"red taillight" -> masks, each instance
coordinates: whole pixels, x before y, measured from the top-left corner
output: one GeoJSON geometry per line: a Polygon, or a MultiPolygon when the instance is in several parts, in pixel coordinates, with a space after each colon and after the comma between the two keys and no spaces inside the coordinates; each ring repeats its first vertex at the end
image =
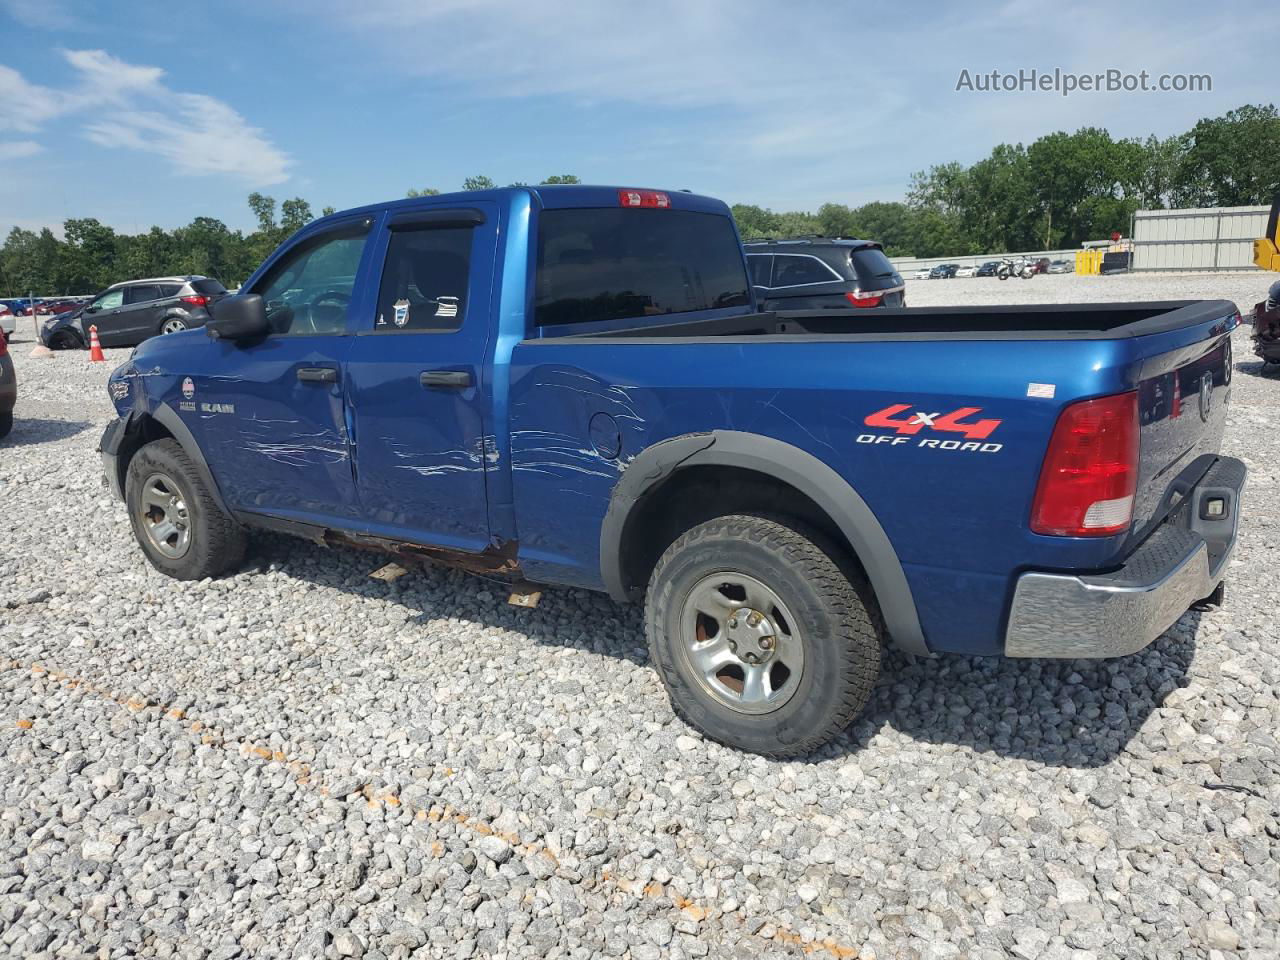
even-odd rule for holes
{"type": "Polygon", "coordinates": [[[190,305],[202,307],[207,305],[209,301],[208,297],[200,295],[195,295],[191,296],[184,296],[179,299],[183,302],[190,305]]]}
{"type": "Polygon", "coordinates": [[[671,204],[669,196],[665,193],[647,190],[620,189],[618,194],[620,206],[638,208],[670,208],[671,204]]]}
{"type": "Polygon", "coordinates": [[[1055,426],[1043,464],[1032,508],[1031,528],[1035,533],[1060,536],[1107,536],[1124,531],[1131,521],[1137,482],[1139,450],[1138,404],[1136,391],[1073,403],[1062,411],[1055,426]]]}
{"type": "Polygon", "coordinates": [[[879,294],[857,291],[851,291],[845,293],[845,298],[852,306],[860,308],[867,308],[879,306],[883,301],[883,296],[879,294]]]}
{"type": "Polygon", "coordinates": [[[0,329],[0,356],[5,356],[8,351],[7,338],[4,332],[0,329]]]}

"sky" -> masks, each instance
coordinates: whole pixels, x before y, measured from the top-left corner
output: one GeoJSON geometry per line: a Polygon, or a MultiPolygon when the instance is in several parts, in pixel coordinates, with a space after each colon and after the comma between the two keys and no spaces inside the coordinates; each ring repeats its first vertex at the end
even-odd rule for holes
{"type": "Polygon", "coordinates": [[[592,183],[683,189],[781,210],[902,199],[913,172],[947,161],[975,162],[999,142],[1028,142],[1051,131],[1103,125],[1115,136],[1168,135],[1240,105],[1280,100],[1275,70],[1280,6],[1251,3],[879,3],[866,0],[655,0],[622,4],[608,0],[225,0],[217,4],[163,0],[0,0],[0,236],[13,226],[58,228],[66,217],[94,217],[124,233],[179,226],[198,216],[214,216],[234,228],[252,228],[247,193],[306,198],[316,212],[400,197],[411,187],[453,190],[470,174],[486,174],[500,184],[571,172],[592,183]],[[956,90],[962,76],[1056,70],[1078,73],[1210,74],[1213,89],[1199,92],[1073,92],[956,90]]]}

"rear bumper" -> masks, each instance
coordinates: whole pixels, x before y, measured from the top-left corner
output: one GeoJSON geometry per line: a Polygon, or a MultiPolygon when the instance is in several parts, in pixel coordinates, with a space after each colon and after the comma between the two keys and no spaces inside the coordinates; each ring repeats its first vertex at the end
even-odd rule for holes
{"type": "Polygon", "coordinates": [[[1193,603],[1209,595],[1223,579],[1237,537],[1240,499],[1248,470],[1240,460],[1221,457],[1162,525],[1114,572],[1092,576],[1027,571],[1018,578],[1006,633],[1006,655],[1013,657],[1102,658],[1122,656],[1141,650],[1173,624],[1193,603]],[[1209,502],[1221,499],[1226,507],[1222,517],[1209,516],[1209,502]]]}

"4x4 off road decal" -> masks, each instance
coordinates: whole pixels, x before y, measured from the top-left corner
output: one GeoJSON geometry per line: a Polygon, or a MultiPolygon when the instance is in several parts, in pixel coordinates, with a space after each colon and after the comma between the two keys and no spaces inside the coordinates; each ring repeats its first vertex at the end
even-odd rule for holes
{"type": "Polygon", "coordinates": [[[1002,443],[986,442],[1003,421],[999,419],[977,418],[983,408],[964,407],[948,412],[929,412],[913,409],[912,404],[898,403],[884,408],[866,416],[863,423],[870,427],[892,429],[894,433],[871,433],[858,435],[857,442],[864,444],[912,445],[919,448],[969,452],[994,453],[1002,450],[1002,443]],[[921,436],[922,432],[936,432],[946,434],[959,434],[963,439],[921,436]]]}

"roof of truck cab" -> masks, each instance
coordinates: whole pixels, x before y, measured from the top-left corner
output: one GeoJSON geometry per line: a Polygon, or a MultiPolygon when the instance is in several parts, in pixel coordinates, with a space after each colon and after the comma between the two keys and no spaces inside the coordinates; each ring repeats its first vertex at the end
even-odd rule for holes
{"type": "Polygon", "coordinates": [[[632,185],[620,186],[573,184],[556,184],[502,187],[485,190],[463,191],[385,201],[339,211],[311,222],[304,229],[311,231],[317,224],[361,214],[373,214],[385,209],[393,212],[443,206],[464,205],[487,201],[505,202],[518,192],[530,195],[544,209],[606,207],[619,206],[618,195],[620,190],[656,191],[667,195],[674,210],[688,210],[729,215],[728,205],[718,199],[681,190],[632,185]]]}

